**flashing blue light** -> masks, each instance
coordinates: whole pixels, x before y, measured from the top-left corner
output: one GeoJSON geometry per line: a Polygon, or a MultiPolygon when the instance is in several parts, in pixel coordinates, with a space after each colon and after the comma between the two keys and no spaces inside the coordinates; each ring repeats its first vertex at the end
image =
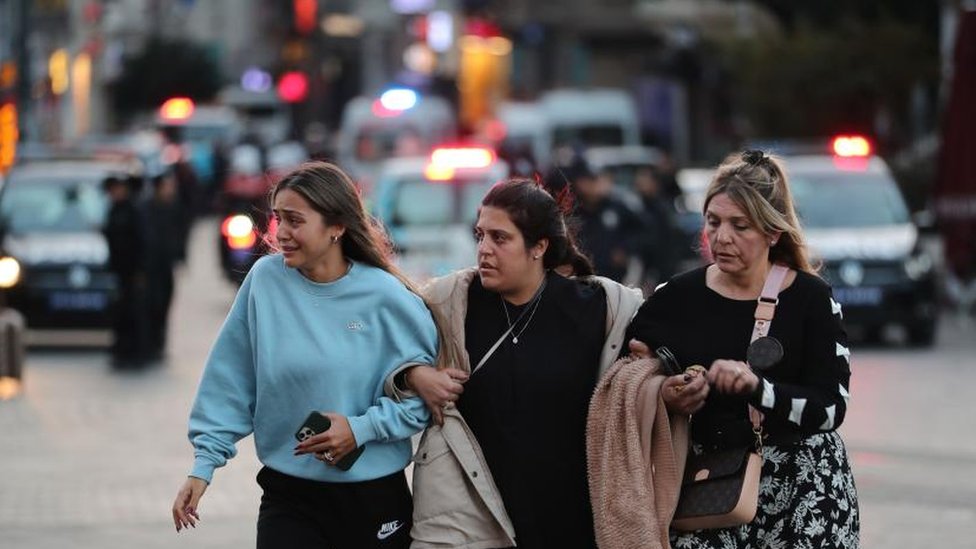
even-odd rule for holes
{"type": "Polygon", "coordinates": [[[258,92],[266,92],[271,88],[272,82],[272,78],[269,73],[260,69],[251,67],[244,72],[241,79],[241,87],[247,91],[258,92]]]}
{"type": "Polygon", "coordinates": [[[383,93],[380,98],[381,105],[386,109],[392,111],[401,111],[409,109],[415,106],[418,100],[418,96],[416,92],[412,90],[404,88],[394,88],[383,93]]]}

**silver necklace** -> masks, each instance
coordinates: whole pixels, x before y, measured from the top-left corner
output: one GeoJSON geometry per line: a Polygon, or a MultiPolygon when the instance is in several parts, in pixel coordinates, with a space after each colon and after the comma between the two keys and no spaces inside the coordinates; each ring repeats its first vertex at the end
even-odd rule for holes
{"type": "Polygon", "coordinates": [[[523,310],[514,323],[511,321],[505,300],[500,296],[501,301],[509,329],[513,333],[512,344],[518,344],[520,335],[525,331],[531,322],[538,307],[541,301],[542,293],[547,283],[547,279],[545,277],[542,283],[527,307],[523,310]],[[514,332],[514,328],[522,319],[529,312],[529,316],[525,323],[518,332],[514,332]]]}

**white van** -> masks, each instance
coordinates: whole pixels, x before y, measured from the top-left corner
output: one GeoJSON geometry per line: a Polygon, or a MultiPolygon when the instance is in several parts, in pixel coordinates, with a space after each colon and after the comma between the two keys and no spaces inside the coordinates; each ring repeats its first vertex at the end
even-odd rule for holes
{"type": "Polygon", "coordinates": [[[344,109],[336,145],[337,162],[363,187],[365,193],[369,194],[381,164],[389,158],[408,156],[427,155],[435,143],[442,143],[456,136],[456,117],[448,101],[439,97],[420,97],[416,96],[408,108],[401,108],[404,104],[392,105],[399,108],[390,108],[379,98],[361,96],[351,100],[344,109]]]}
{"type": "Polygon", "coordinates": [[[630,94],[621,89],[594,89],[590,90],[568,89],[549,91],[540,97],[539,103],[547,123],[552,148],[579,145],[586,147],[605,146],[640,145],[640,130],[638,113],[636,103],[630,94]]]}
{"type": "Polygon", "coordinates": [[[538,169],[542,172],[549,167],[552,148],[552,136],[549,130],[550,126],[539,103],[533,102],[502,102],[495,108],[495,118],[502,126],[503,136],[500,143],[496,144],[498,150],[510,153],[527,151],[531,153],[538,169]]]}

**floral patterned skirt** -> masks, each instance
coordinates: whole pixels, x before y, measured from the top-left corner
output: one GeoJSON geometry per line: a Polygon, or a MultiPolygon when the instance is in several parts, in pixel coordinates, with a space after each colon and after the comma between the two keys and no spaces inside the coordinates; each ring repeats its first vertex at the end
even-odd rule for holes
{"type": "Polygon", "coordinates": [[[843,442],[836,431],[812,436],[790,446],[768,446],[763,449],[763,462],[757,516],[750,524],[736,527],[681,533],[671,532],[671,545],[675,549],[857,549],[859,545],[859,513],[856,490],[850,465],[843,442]]]}

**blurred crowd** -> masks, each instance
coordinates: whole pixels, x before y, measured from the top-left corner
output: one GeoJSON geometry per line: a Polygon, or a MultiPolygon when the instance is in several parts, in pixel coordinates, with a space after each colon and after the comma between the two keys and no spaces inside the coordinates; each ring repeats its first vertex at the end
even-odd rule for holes
{"type": "Polygon", "coordinates": [[[109,268],[117,276],[119,297],[113,324],[115,338],[112,350],[115,366],[123,368],[137,366],[163,357],[166,344],[168,315],[174,291],[174,269],[186,259],[187,239],[195,215],[193,199],[197,191],[193,171],[181,163],[177,163],[149,179],[148,189],[141,177],[120,178],[110,177],[103,181],[103,188],[112,202],[103,228],[109,249],[109,268]]]}

